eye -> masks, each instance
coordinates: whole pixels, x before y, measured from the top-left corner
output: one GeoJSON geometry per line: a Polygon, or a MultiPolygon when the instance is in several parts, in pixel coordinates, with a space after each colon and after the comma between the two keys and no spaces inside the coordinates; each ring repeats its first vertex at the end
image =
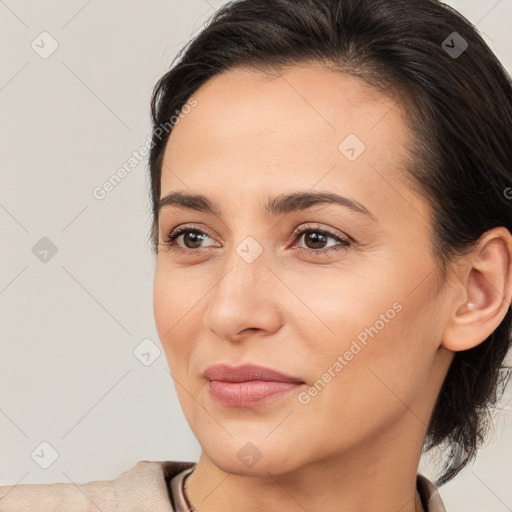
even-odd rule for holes
{"type": "Polygon", "coordinates": [[[309,254],[320,255],[324,255],[331,251],[345,250],[353,244],[349,238],[342,237],[326,229],[319,226],[311,226],[295,231],[291,238],[293,240],[304,238],[305,247],[300,247],[294,246],[295,250],[305,251],[309,254]],[[339,243],[337,245],[325,246],[329,239],[334,240],[339,243]]]}
{"type": "MultiPolygon", "coordinates": [[[[309,254],[319,255],[323,255],[331,251],[345,250],[352,245],[352,241],[319,226],[310,226],[295,231],[289,239],[293,241],[302,239],[304,237],[304,242],[308,245],[313,247],[303,247],[293,246],[294,250],[305,251],[309,254]],[[339,243],[332,246],[325,246],[329,239],[334,240],[339,243]]],[[[211,238],[207,233],[194,227],[188,226],[182,226],[170,232],[163,244],[168,250],[181,253],[200,253],[212,246],[200,247],[203,242],[211,238]],[[181,245],[177,242],[182,238],[181,245]]]]}
{"type": "Polygon", "coordinates": [[[194,252],[198,253],[207,248],[208,247],[199,247],[202,242],[210,237],[207,233],[196,228],[188,226],[182,226],[168,233],[166,240],[163,243],[168,249],[174,252],[194,252]],[[182,241],[185,245],[185,248],[177,244],[178,239],[183,237],[182,241]]]}

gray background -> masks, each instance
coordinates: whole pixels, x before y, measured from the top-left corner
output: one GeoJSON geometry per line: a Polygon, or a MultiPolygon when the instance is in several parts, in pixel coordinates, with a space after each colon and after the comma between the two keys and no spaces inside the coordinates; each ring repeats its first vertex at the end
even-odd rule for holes
{"type": "MultiPolygon", "coordinates": [[[[152,307],[152,281],[154,261],[147,239],[150,225],[149,187],[145,160],[137,164],[117,186],[100,201],[92,194],[146,142],[150,132],[149,101],[153,84],[167,69],[176,53],[224,1],[203,0],[135,2],[88,0],[0,0],[0,37],[1,41],[0,98],[1,115],[0,188],[0,294],[2,350],[0,369],[0,484],[67,482],[81,482],[114,478],[140,460],[197,460],[200,451],[180,409],[155,329],[152,307]],[[59,455],[47,469],[40,467],[52,462],[52,450],[41,442],[48,442],[59,455]],[[40,55],[50,50],[54,39],[59,48],[45,59],[40,55]],[[138,359],[133,352],[146,339],[139,351],[151,354],[138,359]]],[[[509,402],[496,420],[496,433],[470,469],[440,490],[450,512],[503,512],[512,510],[512,411],[509,402]]],[[[476,24],[507,69],[512,72],[512,0],[447,1],[476,24]]],[[[435,470],[427,460],[421,466],[429,477],[435,470]]],[[[512,399],[510,388],[502,405],[512,399]]]]}

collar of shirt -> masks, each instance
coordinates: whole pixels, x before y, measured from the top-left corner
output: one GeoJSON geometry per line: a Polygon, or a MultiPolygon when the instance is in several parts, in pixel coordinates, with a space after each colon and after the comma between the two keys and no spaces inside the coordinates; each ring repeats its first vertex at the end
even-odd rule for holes
{"type": "MultiPolygon", "coordinates": [[[[16,484],[8,486],[0,486],[0,512],[19,512],[23,510],[36,510],[40,512],[84,512],[98,509],[104,512],[139,512],[143,511],[160,512],[189,512],[182,489],[183,480],[195,467],[197,463],[174,461],[151,461],[141,460],[131,468],[112,480],[97,480],[86,483],[69,482],[44,484],[16,484]]],[[[435,485],[422,475],[418,475],[417,487],[427,512],[446,512],[445,508],[435,485]]]]}

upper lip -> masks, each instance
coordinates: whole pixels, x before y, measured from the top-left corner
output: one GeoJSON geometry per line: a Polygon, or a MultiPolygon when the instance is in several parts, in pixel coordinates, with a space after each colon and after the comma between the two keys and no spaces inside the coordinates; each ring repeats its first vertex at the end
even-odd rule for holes
{"type": "Polygon", "coordinates": [[[207,379],[211,380],[236,383],[257,380],[268,381],[289,382],[304,383],[301,379],[291,376],[282,373],[265,367],[251,364],[246,364],[239,366],[231,366],[224,364],[218,364],[207,368],[203,374],[207,379]]]}

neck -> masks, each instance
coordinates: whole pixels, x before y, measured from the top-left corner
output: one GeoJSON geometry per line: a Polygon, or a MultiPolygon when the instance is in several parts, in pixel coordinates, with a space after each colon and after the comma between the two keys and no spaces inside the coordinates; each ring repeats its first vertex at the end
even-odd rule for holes
{"type": "Polygon", "coordinates": [[[233,474],[225,472],[212,462],[203,452],[193,472],[187,480],[187,494],[193,507],[199,512],[228,512],[241,510],[245,512],[276,511],[298,512],[322,510],[322,512],[358,512],[377,511],[424,512],[416,486],[417,470],[424,438],[421,434],[411,439],[411,425],[409,424],[399,433],[384,432],[364,445],[353,447],[350,451],[329,459],[321,459],[287,472],[269,471],[263,468],[256,474],[233,474]]]}

